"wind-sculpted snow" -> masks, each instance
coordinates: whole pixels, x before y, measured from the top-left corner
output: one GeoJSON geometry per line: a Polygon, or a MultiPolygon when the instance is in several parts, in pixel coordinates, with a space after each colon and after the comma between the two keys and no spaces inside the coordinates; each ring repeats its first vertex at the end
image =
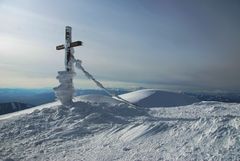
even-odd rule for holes
{"type": "Polygon", "coordinates": [[[169,108],[143,108],[139,109],[129,108],[127,105],[109,97],[97,95],[88,95],[75,98],[74,103],[71,107],[64,107],[55,102],[47,108],[35,108],[34,112],[11,117],[0,120],[0,158],[3,160],[60,160],[85,160],[89,161],[116,160],[126,161],[133,160],[146,160],[150,161],[161,160],[240,160],[240,104],[234,104],[215,102],[201,102],[186,106],[181,106],[169,108]]]}

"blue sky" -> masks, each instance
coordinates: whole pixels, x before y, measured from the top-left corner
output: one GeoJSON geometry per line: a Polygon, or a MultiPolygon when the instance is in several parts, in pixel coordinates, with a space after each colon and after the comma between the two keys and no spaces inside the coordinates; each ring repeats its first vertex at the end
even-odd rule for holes
{"type": "MultiPolygon", "coordinates": [[[[30,88],[53,87],[58,85],[56,78],[57,71],[64,69],[64,51],[56,51],[55,46],[64,43],[64,29],[67,24],[73,27],[73,40],[83,40],[84,46],[75,49],[75,57],[81,59],[87,70],[109,87],[143,87],[179,90],[240,90],[240,76],[239,72],[240,66],[240,31],[240,2],[236,0],[225,1],[221,0],[194,0],[171,1],[151,0],[123,0],[119,1],[105,0],[71,0],[67,1],[53,0],[49,1],[45,0],[0,0],[0,18],[1,22],[0,29],[0,73],[1,77],[0,87],[15,87],[30,88]]],[[[93,88],[94,86],[90,81],[86,80],[83,74],[78,71],[78,76],[75,81],[77,88],[93,88]]]]}

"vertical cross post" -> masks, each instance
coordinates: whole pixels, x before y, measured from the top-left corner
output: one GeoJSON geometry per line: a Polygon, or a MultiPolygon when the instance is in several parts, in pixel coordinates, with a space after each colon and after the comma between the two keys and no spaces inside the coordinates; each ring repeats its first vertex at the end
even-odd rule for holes
{"type": "Polygon", "coordinates": [[[72,69],[73,67],[71,61],[70,63],[72,56],[73,58],[73,49],[72,51],[70,45],[72,41],[72,28],[70,26],[66,26],[65,33],[65,65],[66,71],[70,71],[74,70],[72,69]]]}

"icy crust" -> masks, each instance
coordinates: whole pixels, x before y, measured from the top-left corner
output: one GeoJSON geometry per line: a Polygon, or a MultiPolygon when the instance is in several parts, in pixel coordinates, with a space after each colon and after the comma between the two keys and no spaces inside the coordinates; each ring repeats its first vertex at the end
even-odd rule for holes
{"type": "Polygon", "coordinates": [[[126,94],[120,95],[120,97],[126,100],[139,106],[146,107],[172,107],[189,105],[194,103],[199,102],[199,100],[190,96],[184,95],[186,94],[180,93],[170,92],[153,89],[142,89],[144,90],[140,90],[132,92],[126,94]]]}
{"type": "Polygon", "coordinates": [[[146,160],[150,161],[163,160],[240,160],[240,104],[234,104],[215,102],[201,102],[186,106],[167,108],[152,108],[138,109],[130,108],[126,105],[109,97],[97,95],[92,96],[90,95],[76,98],[72,107],[66,107],[56,104],[49,108],[37,109],[32,113],[6,119],[0,121],[0,158],[16,160],[84,160],[92,161],[115,160],[125,161],[134,160],[146,160]]]}

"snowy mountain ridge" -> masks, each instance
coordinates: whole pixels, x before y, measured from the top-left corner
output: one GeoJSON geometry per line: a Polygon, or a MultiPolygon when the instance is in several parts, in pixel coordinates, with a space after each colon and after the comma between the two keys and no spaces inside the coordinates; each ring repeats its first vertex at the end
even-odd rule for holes
{"type": "Polygon", "coordinates": [[[119,96],[126,100],[139,106],[146,107],[167,107],[182,106],[192,104],[198,102],[199,102],[199,100],[193,97],[180,93],[170,92],[153,89],[142,89],[144,90],[140,90],[124,94],[123,94],[119,96]]]}
{"type": "MultiPolygon", "coordinates": [[[[239,160],[240,156],[240,104],[234,103],[208,102],[198,102],[184,106],[149,107],[137,109],[130,108],[125,104],[119,101],[106,96],[96,95],[88,95],[86,96],[75,97],[72,107],[65,107],[56,102],[40,106],[31,111],[27,110],[21,113],[13,114],[7,117],[1,116],[0,121],[0,158],[16,160],[104,160],[148,160],[152,161],[159,160],[239,160]]],[[[134,101],[144,103],[144,99],[147,101],[154,98],[160,100],[160,102],[154,101],[161,104],[161,99],[153,95],[154,91],[139,91],[145,97],[137,98],[139,94],[126,94],[134,101]]],[[[177,97],[183,94],[175,95],[171,95],[177,97]]]]}

